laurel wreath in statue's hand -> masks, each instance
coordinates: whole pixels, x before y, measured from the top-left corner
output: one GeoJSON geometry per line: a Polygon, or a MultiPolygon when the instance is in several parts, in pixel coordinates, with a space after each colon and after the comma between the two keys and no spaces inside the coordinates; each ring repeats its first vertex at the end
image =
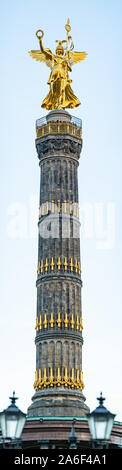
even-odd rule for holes
{"type": "Polygon", "coordinates": [[[39,30],[41,29],[37,30],[36,35],[38,39],[39,40],[43,38],[44,34],[43,30],[39,30]],[[42,33],[41,36],[37,34],[40,32],[42,33]]]}

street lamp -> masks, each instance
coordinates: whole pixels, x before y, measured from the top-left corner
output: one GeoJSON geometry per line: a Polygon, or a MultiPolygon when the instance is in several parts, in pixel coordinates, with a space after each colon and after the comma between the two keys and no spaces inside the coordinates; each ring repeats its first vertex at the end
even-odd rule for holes
{"type": "Polygon", "coordinates": [[[68,438],[69,445],[69,449],[77,449],[78,440],[77,439],[74,428],[74,425],[76,421],[75,417],[72,421],[72,427],[69,439],[68,438]]]}
{"type": "Polygon", "coordinates": [[[3,439],[5,443],[5,440],[9,440],[11,441],[13,445],[17,445],[19,442],[20,437],[23,429],[26,417],[26,414],[21,411],[16,405],[15,402],[19,398],[15,397],[15,392],[13,392],[13,396],[9,397],[11,401],[11,404],[4,410],[0,413],[0,423],[3,439]]]}
{"type": "Polygon", "coordinates": [[[113,425],[115,414],[109,412],[105,406],[103,406],[103,403],[105,399],[102,395],[102,391],[97,399],[99,402],[99,406],[94,410],[90,413],[87,414],[89,427],[92,438],[92,442],[95,446],[95,442],[98,447],[103,447],[103,445],[108,446],[113,425]]]}

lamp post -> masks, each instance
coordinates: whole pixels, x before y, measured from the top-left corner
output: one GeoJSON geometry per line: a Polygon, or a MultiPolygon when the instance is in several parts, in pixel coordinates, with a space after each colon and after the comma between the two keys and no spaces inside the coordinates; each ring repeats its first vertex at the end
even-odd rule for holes
{"type": "Polygon", "coordinates": [[[97,399],[99,402],[99,406],[94,410],[90,413],[87,414],[89,427],[92,439],[92,446],[95,447],[101,448],[105,447],[109,447],[111,431],[113,426],[114,418],[116,415],[108,411],[106,407],[103,404],[105,398],[103,398],[102,393],[102,391],[97,399]]]}
{"type": "Polygon", "coordinates": [[[78,440],[77,439],[74,428],[74,425],[76,421],[76,419],[73,419],[72,422],[72,427],[70,435],[68,440],[69,444],[69,449],[77,449],[78,440]]]}
{"type": "Polygon", "coordinates": [[[19,398],[15,397],[15,392],[13,392],[13,396],[9,397],[11,401],[11,404],[4,410],[0,413],[0,424],[2,433],[3,441],[3,445],[4,447],[7,442],[9,447],[20,447],[20,438],[25,421],[26,417],[26,414],[21,411],[16,405],[16,400],[19,398]]]}

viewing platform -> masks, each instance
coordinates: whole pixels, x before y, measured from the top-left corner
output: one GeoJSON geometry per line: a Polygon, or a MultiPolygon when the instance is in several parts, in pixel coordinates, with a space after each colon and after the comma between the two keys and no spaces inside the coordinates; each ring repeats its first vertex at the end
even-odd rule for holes
{"type": "Polygon", "coordinates": [[[80,139],[82,138],[82,120],[74,116],[70,116],[68,112],[66,111],[58,110],[54,110],[56,111],[52,111],[46,116],[41,118],[36,121],[36,137],[37,139],[46,135],[50,134],[54,135],[59,134],[65,135],[63,134],[68,134],[77,138],[80,139]]]}

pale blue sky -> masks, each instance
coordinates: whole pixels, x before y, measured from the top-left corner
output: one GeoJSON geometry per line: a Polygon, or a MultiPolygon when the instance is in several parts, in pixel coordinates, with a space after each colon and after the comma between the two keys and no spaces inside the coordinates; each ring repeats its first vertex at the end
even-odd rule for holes
{"type": "MultiPolygon", "coordinates": [[[[82,105],[71,113],[82,119],[83,131],[83,146],[79,170],[79,194],[80,204],[87,204],[91,209],[93,223],[90,237],[85,233],[83,224],[81,243],[82,275],[83,283],[83,311],[84,327],[83,366],[85,387],[84,391],[88,405],[93,409],[96,405],[96,397],[102,389],[106,399],[106,406],[117,415],[117,419],[122,421],[121,373],[122,301],[122,221],[121,217],[122,201],[122,163],[121,159],[122,109],[122,56],[121,52],[122,36],[122,2],[110,0],[49,1],[34,0],[4,1],[1,7],[1,72],[0,79],[1,101],[1,134],[0,138],[1,154],[1,184],[0,189],[1,211],[1,272],[0,276],[1,292],[1,355],[1,367],[0,409],[8,406],[8,397],[14,389],[19,397],[18,405],[25,411],[30,404],[33,391],[35,364],[35,348],[34,341],[35,333],[36,297],[37,237],[32,232],[31,222],[32,216],[32,202],[36,199],[38,208],[39,182],[39,170],[35,147],[35,120],[47,113],[41,109],[41,103],[48,91],[48,82],[49,71],[45,65],[32,60],[28,53],[29,49],[38,49],[38,44],[35,32],[40,28],[44,30],[44,45],[55,51],[55,39],[65,39],[65,26],[68,16],[70,19],[75,50],[88,52],[87,59],[74,67],[72,75],[73,82],[72,87],[82,105]],[[107,226],[107,210],[110,202],[115,211],[115,239],[112,248],[100,248],[101,239],[98,233],[98,226],[96,222],[96,208],[101,202],[104,213],[104,230],[107,226]],[[18,202],[23,212],[24,224],[23,232],[15,238],[11,238],[13,214],[18,202]]],[[[37,232],[37,216],[34,224],[37,232]]]]}

